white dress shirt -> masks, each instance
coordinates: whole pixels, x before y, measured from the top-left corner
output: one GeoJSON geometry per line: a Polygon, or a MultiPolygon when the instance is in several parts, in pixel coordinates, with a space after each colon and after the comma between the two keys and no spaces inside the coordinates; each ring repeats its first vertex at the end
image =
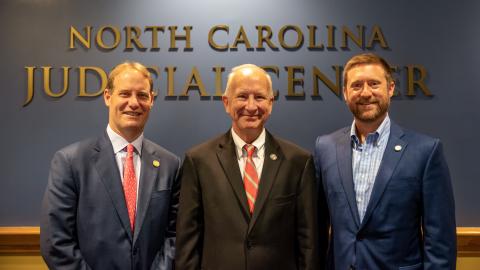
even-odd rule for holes
{"type": "MultiPolygon", "coordinates": [[[[113,147],[113,151],[115,155],[116,162],[118,167],[121,178],[122,185],[124,181],[123,176],[124,165],[127,155],[127,145],[130,143],[118,134],[108,125],[106,130],[113,147]]],[[[143,139],[143,132],[140,136],[131,143],[134,147],[133,161],[134,163],[135,174],[137,181],[137,204],[138,202],[138,197],[139,183],[141,168],[141,154],[143,139]]]]}
{"type": "MultiPolygon", "coordinates": [[[[266,132],[264,128],[261,133],[254,142],[250,143],[256,147],[255,151],[252,158],[256,169],[259,180],[260,180],[265,156],[265,146],[266,132]]],[[[231,131],[232,137],[236,147],[237,158],[241,174],[243,180],[245,166],[247,159],[247,151],[243,149],[244,145],[248,144],[242,140],[235,132],[232,127],[231,131]]]]}

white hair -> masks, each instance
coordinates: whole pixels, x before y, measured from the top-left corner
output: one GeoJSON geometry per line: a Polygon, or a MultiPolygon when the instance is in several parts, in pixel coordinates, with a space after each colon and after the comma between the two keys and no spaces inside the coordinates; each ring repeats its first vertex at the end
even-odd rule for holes
{"type": "Polygon", "coordinates": [[[269,94],[273,97],[273,94],[272,83],[270,75],[262,68],[256,65],[252,64],[241,64],[243,65],[236,66],[232,68],[230,73],[229,73],[225,91],[223,95],[224,96],[228,96],[232,85],[232,82],[235,76],[238,72],[239,71],[245,69],[251,69],[260,70],[265,76],[267,80],[268,86],[268,90],[269,94]]]}

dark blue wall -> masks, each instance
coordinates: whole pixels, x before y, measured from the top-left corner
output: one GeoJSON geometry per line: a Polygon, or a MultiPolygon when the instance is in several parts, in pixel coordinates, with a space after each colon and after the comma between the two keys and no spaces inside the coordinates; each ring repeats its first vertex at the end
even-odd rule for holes
{"type": "MultiPolygon", "coordinates": [[[[365,25],[367,40],[374,25],[380,26],[389,46],[386,50],[377,45],[372,50],[401,68],[411,64],[423,65],[429,74],[425,81],[434,96],[429,98],[419,91],[414,98],[405,97],[406,73],[404,69],[397,73],[400,96],[394,99],[390,117],[402,125],[442,139],[452,175],[457,207],[457,222],[459,226],[480,226],[478,207],[480,203],[479,159],[480,147],[478,140],[480,117],[477,107],[480,93],[474,85],[480,60],[480,38],[478,34],[480,2],[474,1],[356,1],[337,0],[195,1],[178,0],[174,1],[113,1],[4,0],[0,2],[0,24],[2,28],[0,42],[0,92],[2,124],[0,135],[0,169],[0,226],[38,225],[41,198],[46,184],[50,159],[56,150],[77,140],[102,133],[107,123],[107,111],[101,98],[78,98],[78,66],[97,66],[107,70],[118,63],[128,59],[160,67],[177,66],[175,77],[175,94],[179,95],[192,66],[197,66],[210,95],[214,94],[214,74],[210,68],[218,65],[226,67],[223,82],[230,67],[244,63],[280,66],[280,79],[274,79],[274,86],[281,92],[267,127],[274,133],[295,142],[308,149],[312,149],[315,137],[352,123],[351,116],[342,100],[322,84],[319,90],[322,99],[312,99],[311,67],[316,66],[333,81],[336,75],[330,66],[341,65],[354,54],[370,50],[359,48],[351,42],[348,49],[342,49],[340,30],[343,25],[354,31],[357,25],[365,25]],[[184,42],[178,41],[179,50],[168,50],[169,31],[159,35],[160,51],[125,50],[125,39],[112,51],[101,50],[97,47],[69,49],[69,27],[73,26],[80,30],[88,24],[96,28],[111,24],[121,29],[128,24],[142,28],[148,25],[178,26],[193,25],[191,38],[193,50],[184,52],[184,42]],[[219,42],[227,40],[232,44],[239,27],[243,25],[254,47],[257,39],[255,25],[269,25],[274,32],[274,41],[278,46],[277,33],[284,25],[298,25],[308,37],[307,25],[318,25],[318,41],[327,42],[326,24],[336,26],[335,49],[307,50],[308,39],[300,49],[291,51],[280,48],[277,52],[270,49],[247,51],[241,43],[236,51],[215,51],[208,44],[208,30],[217,23],[230,26],[230,33],[220,32],[215,36],[219,42]],[[69,91],[63,98],[51,98],[42,92],[43,84],[41,69],[35,72],[35,94],[31,103],[23,108],[27,86],[26,66],[53,66],[52,87],[58,90],[62,82],[59,67],[72,66],[69,91]],[[305,66],[305,99],[287,99],[287,74],[283,66],[305,66]]],[[[190,91],[188,99],[166,98],[166,74],[164,70],[155,82],[160,92],[145,133],[150,138],[181,156],[190,147],[228,129],[229,120],[220,101],[213,98],[201,99],[196,90],[190,91]]],[[[90,90],[99,87],[93,76],[88,78],[90,90]]],[[[149,47],[151,42],[148,34],[140,39],[149,47]]],[[[293,35],[287,35],[287,42],[292,43],[293,35]]]]}

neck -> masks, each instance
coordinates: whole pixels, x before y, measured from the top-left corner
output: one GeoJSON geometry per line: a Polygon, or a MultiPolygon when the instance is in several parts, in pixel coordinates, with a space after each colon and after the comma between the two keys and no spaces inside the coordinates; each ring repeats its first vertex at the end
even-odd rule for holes
{"type": "Polygon", "coordinates": [[[372,133],[376,131],[383,121],[385,119],[386,115],[384,115],[384,116],[380,118],[373,121],[363,121],[355,118],[355,126],[357,135],[359,138],[361,143],[364,143],[368,134],[372,133]]]}
{"type": "Polygon", "coordinates": [[[233,128],[235,132],[245,143],[250,144],[258,138],[263,130],[263,128],[259,130],[255,129],[240,130],[235,127],[233,127],[233,128]]]}
{"type": "Polygon", "coordinates": [[[140,136],[143,130],[121,130],[123,131],[117,130],[111,126],[112,130],[119,135],[124,138],[127,142],[131,143],[140,136]]]}

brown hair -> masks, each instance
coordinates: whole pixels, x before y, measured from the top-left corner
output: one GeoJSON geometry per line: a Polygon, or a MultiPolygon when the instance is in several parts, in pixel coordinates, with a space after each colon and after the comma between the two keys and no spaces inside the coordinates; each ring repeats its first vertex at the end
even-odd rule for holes
{"type": "Polygon", "coordinates": [[[108,76],[108,79],[106,89],[107,89],[111,92],[113,92],[114,88],[114,79],[123,71],[127,69],[133,69],[139,71],[144,77],[148,79],[150,87],[149,91],[153,91],[153,80],[151,75],[147,68],[142,64],[138,62],[136,62],[126,61],[126,62],[119,64],[112,69],[108,76]]]}
{"type": "Polygon", "coordinates": [[[346,87],[347,79],[347,73],[353,68],[360,65],[372,64],[376,64],[380,65],[383,69],[384,70],[386,79],[388,84],[393,80],[391,69],[390,65],[386,62],[386,60],[379,56],[375,54],[371,53],[364,53],[366,54],[361,54],[353,56],[346,64],[343,71],[343,83],[344,87],[346,87]]]}

